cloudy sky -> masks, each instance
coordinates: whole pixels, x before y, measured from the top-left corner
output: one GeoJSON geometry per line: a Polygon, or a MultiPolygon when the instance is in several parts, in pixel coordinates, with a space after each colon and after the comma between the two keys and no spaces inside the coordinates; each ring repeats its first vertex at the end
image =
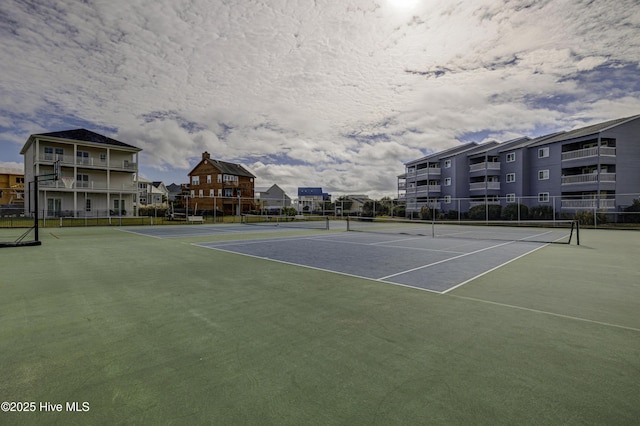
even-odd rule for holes
{"type": "Polygon", "coordinates": [[[396,195],[397,175],[404,172],[404,162],[468,141],[506,140],[523,135],[532,137],[640,113],[640,0],[83,0],[2,0],[0,10],[0,166],[23,166],[19,152],[30,134],[83,127],[142,148],[140,174],[152,180],[181,183],[206,149],[214,158],[243,164],[257,176],[258,188],[278,184],[295,197],[297,186],[320,186],[331,194],[366,193],[374,197],[396,195]]]}

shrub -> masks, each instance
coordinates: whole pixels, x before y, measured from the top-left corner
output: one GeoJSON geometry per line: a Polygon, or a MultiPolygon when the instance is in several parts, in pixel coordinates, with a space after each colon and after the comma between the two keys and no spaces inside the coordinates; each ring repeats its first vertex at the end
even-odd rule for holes
{"type": "Polygon", "coordinates": [[[503,220],[516,220],[520,219],[523,220],[527,219],[529,214],[529,210],[527,206],[522,204],[514,204],[516,203],[507,205],[503,210],[502,215],[503,220]],[[517,214],[519,210],[519,215],[517,214]]]}
{"type": "Polygon", "coordinates": [[[488,205],[482,204],[470,208],[468,214],[469,219],[474,220],[483,220],[487,219],[487,209],[488,211],[488,220],[496,220],[500,219],[501,215],[501,205],[491,204],[488,205]]]}
{"type": "Polygon", "coordinates": [[[553,207],[546,205],[536,206],[532,207],[529,211],[529,218],[535,220],[552,220],[554,217],[553,207]]]}

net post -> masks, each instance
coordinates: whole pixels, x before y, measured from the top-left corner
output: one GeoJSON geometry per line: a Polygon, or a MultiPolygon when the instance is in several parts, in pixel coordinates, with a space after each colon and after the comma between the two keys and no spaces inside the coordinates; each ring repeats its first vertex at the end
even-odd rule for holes
{"type": "Polygon", "coordinates": [[[38,192],[38,176],[34,176],[34,206],[35,210],[34,215],[34,237],[35,241],[39,241],[39,231],[38,210],[39,209],[38,202],[39,195],[38,192]]]}
{"type": "Polygon", "coordinates": [[[580,230],[579,232],[580,227],[579,225],[579,221],[575,221],[576,231],[576,245],[580,246],[580,240],[579,235],[580,237],[580,230]]]}
{"type": "Polygon", "coordinates": [[[351,231],[350,222],[351,218],[350,215],[347,215],[346,219],[347,231],[351,231]]]}

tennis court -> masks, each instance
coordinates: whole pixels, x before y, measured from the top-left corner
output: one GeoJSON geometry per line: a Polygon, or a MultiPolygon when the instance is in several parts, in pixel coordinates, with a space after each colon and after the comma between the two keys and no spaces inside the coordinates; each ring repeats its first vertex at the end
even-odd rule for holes
{"type": "Polygon", "coordinates": [[[220,242],[199,243],[198,246],[338,273],[437,292],[445,292],[491,270],[538,249],[542,245],[525,242],[505,242],[465,240],[436,239],[425,237],[363,234],[359,233],[341,233],[327,235],[220,242]]]}
{"type": "Polygon", "coordinates": [[[345,231],[332,222],[329,230],[286,229],[280,226],[206,225],[57,228],[41,228],[42,246],[0,249],[0,400],[63,403],[63,412],[0,412],[1,424],[316,424],[320,425],[471,424],[635,425],[640,415],[640,272],[637,266],[640,238],[634,231],[580,230],[580,245],[574,245],[345,231]],[[66,402],[88,402],[89,411],[66,411],[66,402]],[[467,268],[471,281],[463,274],[450,283],[435,278],[457,274],[467,268]]]}

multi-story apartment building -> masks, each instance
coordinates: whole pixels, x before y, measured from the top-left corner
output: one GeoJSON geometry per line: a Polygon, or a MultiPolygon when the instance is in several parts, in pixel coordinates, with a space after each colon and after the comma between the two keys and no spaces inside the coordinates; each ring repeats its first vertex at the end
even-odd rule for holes
{"type": "Polygon", "coordinates": [[[39,215],[46,217],[68,216],[73,217],[101,217],[136,214],[133,210],[134,200],[137,193],[138,154],[142,149],[84,129],[73,130],[31,135],[21,150],[25,166],[25,215],[34,211],[35,201],[34,195],[38,197],[38,205],[39,215]],[[34,187],[33,183],[36,176],[42,177],[53,173],[56,162],[59,166],[60,179],[56,181],[39,179],[37,195],[32,193],[34,187]]]}
{"type": "Polygon", "coordinates": [[[468,143],[405,164],[405,173],[398,177],[398,198],[405,201],[408,214],[418,212],[424,207],[434,208],[444,212],[455,210],[464,212],[475,205],[520,203],[530,206],[549,206],[555,213],[574,213],[583,209],[618,211],[632,204],[640,195],[640,114],[565,132],[556,133],[532,139],[526,137],[501,143],[491,142],[482,144],[468,143]]]}
{"type": "Polygon", "coordinates": [[[230,215],[249,212],[255,208],[254,197],[254,184],[255,176],[241,165],[212,159],[208,152],[203,152],[201,160],[189,174],[189,197],[188,204],[190,210],[214,210],[221,211],[226,215],[230,215]]]}

